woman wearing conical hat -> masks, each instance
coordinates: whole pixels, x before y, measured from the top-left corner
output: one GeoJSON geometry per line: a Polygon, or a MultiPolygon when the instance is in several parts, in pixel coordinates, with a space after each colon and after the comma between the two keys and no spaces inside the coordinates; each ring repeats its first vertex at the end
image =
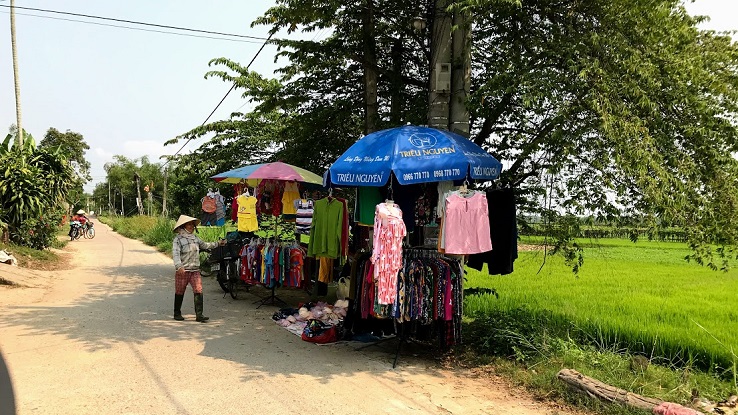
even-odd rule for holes
{"type": "Polygon", "coordinates": [[[194,234],[195,227],[200,223],[198,219],[181,214],[173,229],[176,235],[173,241],[172,253],[175,270],[175,290],[174,319],[180,321],[184,319],[180,311],[187,285],[191,285],[194,295],[194,304],[196,315],[196,321],[204,323],[210,318],[203,316],[203,304],[202,281],[199,267],[200,263],[199,254],[200,250],[210,250],[220,245],[224,245],[226,241],[222,240],[218,242],[205,242],[194,234]]]}

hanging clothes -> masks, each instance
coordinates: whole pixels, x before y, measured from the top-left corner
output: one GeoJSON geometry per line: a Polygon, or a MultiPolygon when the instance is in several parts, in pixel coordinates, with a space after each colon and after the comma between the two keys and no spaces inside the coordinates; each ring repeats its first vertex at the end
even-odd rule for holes
{"type": "Polygon", "coordinates": [[[261,180],[261,181],[255,190],[255,195],[258,199],[257,210],[257,214],[264,214],[278,216],[282,213],[282,200],[285,182],[280,180],[261,180]]]}
{"type": "Polygon", "coordinates": [[[475,254],[492,250],[489,225],[489,213],[486,195],[482,192],[472,192],[465,195],[459,192],[452,193],[446,200],[446,210],[444,218],[443,239],[445,243],[445,252],[451,254],[475,254]]]}
{"type": "Polygon", "coordinates": [[[296,228],[295,233],[309,235],[313,219],[314,205],[314,201],[311,199],[299,199],[294,202],[296,213],[296,228]]]}
{"type": "Polygon", "coordinates": [[[259,229],[256,211],[257,200],[255,197],[242,194],[242,195],[237,198],[238,210],[237,216],[238,222],[238,232],[253,232],[259,229]]]}
{"type": "Polygon", "coordinates": [[[337,198],[327,197],[314,202],[314,208],[310,232],[311,237],[308,249],[308,256],[318,257],[337,258],[341,256],[343,243],[342,239],[344,220],[345,203],[341,202],[337,198]]]}
{"type": "Polygon", "coordinates": [[[357,188],[357,194],[354,214],[354,218],[357,223],[362,226],[374,226],[375,210],[377,205],[382,202],[382,197],[380,193],[380,189],[377,187],[362,186],[357,188]]]}
{"type": "Polygon", "coordinates": [[[283,195],[281,200],[282,204],[282,214],[287,215],[296,215],[295,201],[300,199],[300,195],[298,186],[297,182],[287,182],[284,187],[283,195]]]}
{"type": "Polygon", "coordinates": [[[381,203],[376,206],[375,213],[373,248],[371,260],[374,265],[374,278],[377,282],[377,295],[379,304],[393,304],[395,300],[397,287],[397,274],[402,265],[402,241],[406,234],[406,229],[402,211],[395,203],[381,203]]]}
{"type": "Polygon", "coordinates": [[[225,203],[225,198],[221,195],[219,190],[215,192],[216,209],[215,214],[216,212],[216,226],[223,226],[225,223],[225,210],[226,212],[225,203]]]}
{"type": "Polygon", "coordinates": [[[493,189],[486,192],[489,205],[489,224],[491,240],[493,249],[484,253],[471,255],[468,262],[469,267],[481,271],[484,263],[488,263],[488,274],[493,275],[506,275],[513,272],[514,261],[518,258],[516,210],[515,194],[513,188],[503,188],[501,189],[493,189]]]}

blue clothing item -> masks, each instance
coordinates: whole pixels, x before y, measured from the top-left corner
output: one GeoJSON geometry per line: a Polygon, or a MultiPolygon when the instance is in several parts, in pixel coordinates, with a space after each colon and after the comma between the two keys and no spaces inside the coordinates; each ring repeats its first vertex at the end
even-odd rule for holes
{"type": "Polygon", "coordinates": [[[224,226],[225,222],[225,218],[219,218],[221,219],[217,219],[216,224],[218,226],[224,226]]]}

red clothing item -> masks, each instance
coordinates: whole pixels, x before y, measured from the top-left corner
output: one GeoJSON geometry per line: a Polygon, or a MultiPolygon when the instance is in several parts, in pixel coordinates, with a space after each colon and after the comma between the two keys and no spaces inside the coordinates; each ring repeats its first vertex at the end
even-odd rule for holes
{"type": "Polygon", "coordinates": [[[349,226],[349,217],[347,205],[347,200],[342,198],[335,198],[343,204],[343,217],[341,235],[341,256],[344,257],[348,256],[349,226]]]}

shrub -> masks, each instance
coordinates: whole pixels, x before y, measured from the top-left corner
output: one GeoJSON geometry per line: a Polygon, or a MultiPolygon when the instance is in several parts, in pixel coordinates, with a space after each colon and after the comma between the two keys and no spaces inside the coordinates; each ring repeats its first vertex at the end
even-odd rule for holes
{"type": "Polygon", "coordinates": [[[30,218],[21,223],[18,227],[11,229],[10,234],[11,241],[16,244],[41,250],[50,247],[56,239],[57,232],[62,221],[62,212],[51,212],[36,218],[30,218]]]}

